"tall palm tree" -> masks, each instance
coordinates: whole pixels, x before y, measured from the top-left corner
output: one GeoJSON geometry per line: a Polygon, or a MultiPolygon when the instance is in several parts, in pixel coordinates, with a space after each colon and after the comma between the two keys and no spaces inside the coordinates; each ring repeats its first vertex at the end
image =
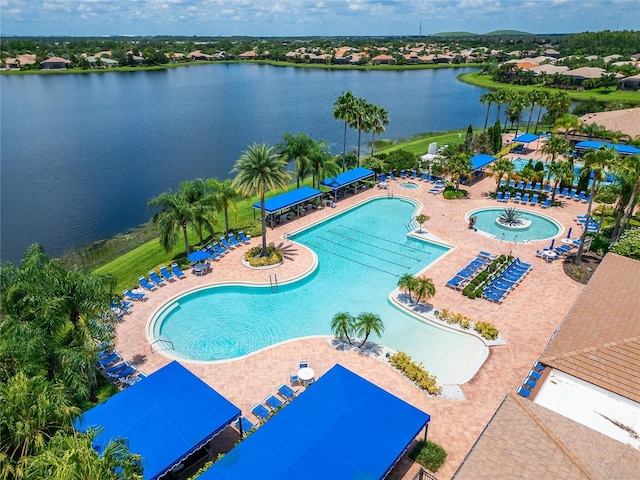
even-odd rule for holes
{"type": "Polygon", "coordinates": [[[335,176],[340,172],[340,167],[330,152],[326,141],[319,141],[314,143],[309,153],[309,168],[312,174],[312,185],[319,189],[322,179],[335,176]]]}
{"type": "Polygon", "coordinates": [[[235,201],[240,198],[240,194],[234,186],[231,179],[227,179],[220,181],[214,178],[206,180],[207,192],[211,192],[211,201],[215,209],[220,212],[223,212],[225,221],[225,234],[229,235],[229,210],[236,216],[238,211],[235,201]]]}
{"type": "Polygon", "coordinates": [[[543,90],[534,89],[527,94],[528,101],[530,110],[528,119],[527,123],[526,132],[529,132],[530,126],[533,116],[533,112],[536,106],[539,106],[542,102],[545,96],[543,90]]]}
{"type": "Polygon", "coordinates": [[[504,89],[502,95],[503,103],[506,104],[505,118],[504,125],[502,130],[507,132],[507,122],[509,118],[509,113],[512,102],[517,98],[518,92],[511,88],[506,88],[508,89],[504,89]]]}
{"type": "Polygon", "coordinates": [[[361,134],[363,130],[368,131],[370,120],[369,122],[370,112],[370,104],[365,100],[357,97],[353,103],[353,113],[350,125],[358,130],[358,137],[357,152],[358,164],[360,164],[361,138],[361,134]]]}
{"type": "Polygon", "coordinates": [[[549,101],[550,95],[549,91],[543,90],[539,90],[536,95],[537,99],[537,104],[539,107],[535,126],[534,133],[537,134],[537,132],[541,117],[543,108],[547,106],[549,101]]]}
{"type": "Polygon", "coordinates": [[[552,136],[543,146],[541,150],[544,154],[551,156],[551,163],[555,162],[557,156],[562,155],[569,149],[569,145],[567,141],[563,138],[558,136],[552,136]]]}
{"type": "Polygon", "coordinates": [[[277,147],[280,151],[283,158],[288,162],[292,160],[295,162],[296,170],[296,178],[297,188],[300,188],[300,180],[308,175],[310,168],[310,154],[314,146],[314,140],[302,132],[294,136],[288,132],[283,135],[283,143],[277,147]]]}
{"type": "Polygon", "coordinates": [[[342,156],[342,171],[346,170],[345,169],[346,142],[347,134],[347,126],[352,123],[354,112],[354,103],[356,99],[351,91],[346,91],[340,95],[334,104],[333,114],[335,119],[342,120],[344,121],[344,132],[342,156]]]}
{"type": "Polygon", "coordinates": [[[557,121],[560,115],[568,112],[571,105],[571,100],[569,97],[567,92],[562,91],[558,91],[551,94],[550,95],[546,103],[547,108],[554,116],[553,122],[557,121]]]}
{"type": "Polygon", "coordinates": [[[495,101],[496,96],[494,91],[489,91],[484,94],[480,96],[480,103],[483,105],[487,105],[487,110],[483,129],[486,131],[491,106],[495,101]]]}
{"type": "Polygon", "coordinates": [[[371,119],[372,141],[371,157],[374,153],[375,143],[375,135],[382,133],[386,130],[386,125],[389,125],[388,112],[383,107],[376,105],[372,105],[370,119],[371,119]]]}
{"type": "Polygon", "coordinates": [[[599,125],[594,122],[587,124],[583,124],[581,128],[581,133],[587,136],[590,141],[593,137],[600,138],[604,137],[605,128],[599,125]]]}
{"type": "MultiPolygon", "coordinates": [[[[606,166],[610,165],[616,161],[618,157],[616,150],[612,148],[602,147],[600,149],[587,152],[583,157],[584,163],[583,169],[588,179],[593,173],[593,179],[591,185],[588,205],[586,215],[587,222],[590,217],[597,184],[603,179],[606,178],[604,172],[606,166]]],[[[586,224],[583,230],[579,247],[574,262],[575,265],[580,266],[582,261],[582,257],[584,249],[584,245],[588,231],[586,224]]]]}
{"type": "Polygon", "coordinates": [[[492,168],[492,172],[495,177],[496,181],[496,186],[499,186],[500,182],[506,173],[508,179],[511,174],[515,169],[514,163],[510,159],[502,157],[504,158],[497,159],[493,164],[492,168]]]}
{"type": "Polygon", "coordinates": [[[508,89],[499,89],[494,91],[494,101],[497,105],[496,123],[500,121],[500,111],[503,104],[508,103],[508,89]]]}
{"type": "Polygon", "coordinates": [[[552,193],[551,202],[553,203],[555,200],[556,190],[558,186],[564,181],[571,183],[573,182],[573,178],[574,172],[573,167],[571,163],[567,161],[556,161],[547,165],[548,177],[549,179],[554,178],[554,183],[552,193]]]}
{"type": "Polygon", "coordinates": [[[273,147],[269,147],[265,144],[254,144],[246,150],[236,162],[231,172],[237,174],[232,184],[243,195],[258,195],[260,199],[262,235],[262,257],[267,255],[265,195],[267,188],[274,191],[277,187],[286,188],[291,175],[286,170],[287,162],[276,154],[273,147]]]}
{"type": "Polygon", "coordinates": [[[417,302],[421,302],[423,300],[428,301],[435,296],[436,290],[435,285],[431,278],[423,277],[417,277],[416,280],[416,284],[414,288],[414,291],[417,297],[417,302]]]}
{"type": "Polygon", "coordinates": [[[372,332],[379,336],[381,336],[384,331],[384,325],[380,317],[376,314],[369,312],[363,312],[357,315],[355,325],[355,330],[358,336],[362,336],[364,333],[364,338],[362,342],[359,346],[361,348],[364,346],[372,332]]]}
{"type": "Polygon", "coordinates": [[[412,300],[412,293],[416,285],[416,279],[413,275],[406,273],[399,277],[397,284],[397,286],[400,290],[404,291],[408,294],[410,303],[412,300]]]}
{"type": "Polygon", "coordinates": [[[332,319],[330,327],[335,336],[341,340],[345,337],[351,346],[352,342],[350,336],[354,333],[355,327],[355,323],[356,319],[350,314],[346,312],[338,312],[332,319]]]}
{"type": "Polygon", "coordinates": [[[455,183],[456,191],[458,191],[460,182],[462,176],[468,176],[471,172],[473,168],[468,154],[463,152],[459,152],[450,157],[445,160],[443,167],[444,172],[450,176],[455,183]]]}
{"type": "Polygon", "coordinates": [[[517,135],[521,119],[522,113],[529,103],[528,95],[523,93],[515,92],[510,102],[508,110],[508,116],[512,122],[512,127],[515,120],[516,125],[515,130],[517,135]]]}
{"type": "Polygon", "coordinates": [[[570,133],[581,129],[582,123],[578,116],[567,113],[558,118],[554,124],[555,128],[555,133],[562,129],[564,132],[564,138],[566,142],[569,134],[570,133]]]}
{"type": "Polygon", "coordinates": [[[622,232],[628,225],[633,213],[635,207],[638,202],[640,190],[640,155],[636,154],[627,156],[619,162],[617,162],[621,171],[622,171],[625,182],[632,186],[632,192],[628,202],[622,219],[621,226],[616,233],[614,241],[618,241],[622,232]]]}
{"type": "Polygon", "coordinates": [[[179,192],[183,197],[192,210],[193,216],[191,222],[195,229],[199,237],[200,246],[204,243],[203,229],[211,233],[213,232],[213,226],[216,220],[212,203],[213,199],[207,193],[206,182],[199,178],[193,180],[180,182],[179,192]]]}

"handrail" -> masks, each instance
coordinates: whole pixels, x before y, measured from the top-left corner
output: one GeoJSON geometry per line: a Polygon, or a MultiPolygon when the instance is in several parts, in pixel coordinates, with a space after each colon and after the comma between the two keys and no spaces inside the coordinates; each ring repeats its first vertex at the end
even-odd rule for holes
{"type": "Polygon", "coordinates": [[[159,338],[150,344],[152,351],[152,352],[166,350],[164,349],[159,349],[157,350],[153,348],[155,344],[160,342],[169,344],[169,348],[172,350],[175,350],[173,342],[170,340],[162,338],[159,338]]]}

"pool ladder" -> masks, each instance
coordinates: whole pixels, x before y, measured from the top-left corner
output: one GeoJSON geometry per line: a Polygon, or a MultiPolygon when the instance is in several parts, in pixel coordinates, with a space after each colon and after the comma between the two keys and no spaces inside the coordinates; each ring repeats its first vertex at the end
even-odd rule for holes
{"type": "Polygon", "coordinates": [[[272,275],[270,273],[269,278],[269,280],[272,292],[277,292],[278,290],[278,283],[277,274],[274,274],[272,279],[272,275]]]}
{"type": "Polygon", "coordinates": [[[150,344],[153,353],[156,351],[171,350],[175,350],[173,342],[167,339],[161,338],[159,338],[150,344]],[[166,348],[158,347],[159,346],[155,344],[166,345],[166,348]]]}

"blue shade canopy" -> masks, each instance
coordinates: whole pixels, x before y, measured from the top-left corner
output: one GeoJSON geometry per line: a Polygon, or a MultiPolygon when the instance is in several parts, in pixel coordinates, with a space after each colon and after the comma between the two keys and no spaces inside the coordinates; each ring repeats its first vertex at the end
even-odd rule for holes
{"type": "Polygon", "coordinates": [[[430,421],[430,416],[343,367],[337,364],[252,434],[201,475],[200,480],[225,480],[250,479],[254,480],[351,479],[380,479],[385,477],[412,441],[430,421]]]}
{"type": "Polygon", "coordinates": [[[193,252],[192,252],[187,256],[188,260],[192,262],[196,262],[204,260],[210,258],[210,255],[206,252],[201,250],[197,250],[193,252]]]}
{"type": "Polygon", "coordinates": [[[514,138],[512,142],[526,143],[528,143],[527,144],[536,140],[539,138],[539,135],[529,133],[525,133],[514,138]]]}
{"type": "MultiPolygon", "coordinates": [[[[265,210],[270,213],[279,211],[309,200],[323,194],[320,190],[305,186],[276,196],[269,199],[265,200],[265,210]]],[[[253,206],[254,209],[260,209],[260,202],[256,202],[253,206]]]]}
{"type": "Polygon", "coordinates": [[[369,169],[363,167],[359,167],[340,174],[335,177],[326,179],[321,182],[322,185],[335,189],[345,186],[352,183],[375,175],[375,172],[369,169]]]}
{"type": "Polygon", "coordinates": [[[94,448],[100,453],[113,438],[127,438],[130,452],[141,454],[144,480],[155,479],[169,470],[231,423],[241,415],[241,410],[177,362],[173,362],[115,395],[86,412],[73,423],[77,431],[86,432],[90,427],[103,428],[94,441],[94,448]]]}
{"type": "Polygon", "coordinates": [[[481,168],[492,162],[496,160],[496,157],[486,154],[479,154],[474,156],[470,159],[474,170],[481,168]]]}
{"type": "Polygon", "coordinates": [[[619,153],[632,155],[640,153],[640,148],[635,147],[628,145],[613,144],[611,143],[592,141],[581,141],[583,142],[578,142],[575,146],[576,149],[598,149],[602,147],[613,148],[619,153]]]}

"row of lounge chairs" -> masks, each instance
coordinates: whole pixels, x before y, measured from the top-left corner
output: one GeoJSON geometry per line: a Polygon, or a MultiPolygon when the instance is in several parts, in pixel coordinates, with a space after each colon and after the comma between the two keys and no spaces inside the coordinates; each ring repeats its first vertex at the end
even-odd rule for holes
{"type": "Polygon", "coordinates": [[[501,202],[509,202],[510,200],[516,203],[534,206],[540,204],[542,208],[548,208],[551,204],[551,199],[547,198],[544,202],[539,202],[539,194],[535,193],[530,197],[529,193],[522,194],[518,191],[512,198],[510,192],[504,192],[498,191],[496,194],[496,201],[501,202]]]}
{"type": "Polygon", "coordinates": [[[209,258],[215,261],[219,260],[222,256],[226,255],[230,251],[242,245],[250,243],[251,237],[246,235],[243,231],[239,231],[237,237],[233,232],[229,233],[228,237],[221,236],[219,242],[214,242],[205,246],[202,250],[208,254],[209,258]]]}
{"type": "Polygon", "coordinates": [[[490,301],[500,304],[509,293],[515,289],[515,288],[529,272],[533,268],[531,264],[521,261],[517,256],[511,263],[494,278],[490,280],[484,289],[482,297],[490,301]]]}
{"type": "MultiPolygon", "coordinates": [[[[266,421],[270,416],[285,405],[285,403],[289,402],[294,399],[298,392],[285,384],[282,384],[276,388],[276,394],[271,394],[266,397],[264,403],[258,403],[251,407],[252,414],[262,423],[266,421]]],[[[235,423],[236,428],[244,434],[256,428],[255,424],[243,416],[242,415],[235,423]]]]}
{"type": "Polygon", "coordinates": [[[471,261],[462,269],[455,274],[451,279],[447,281],[446,286],[459,290],[472,280],[475,275],[481,271],[494,260],[498,256],[481,250],[475,259],[471,261]]]}
{"type": "Polygon", "coordinates": [[[541,364],[540,362],[536,362],[533,367],[529,372],[527,376],[524,380],[522,385],[518,386],[516,393],[521,396],[525,398],[529,398],[533,389],[537,384],[546,368],[545,365],[541,364]]]}
{"type": "Polygon", "coordinates": [[[588,217],[588,219],[586,215],[576,215],[576,220],[583,229],[586,228],[588,232],[597,232],[600,226],[600,223],[592,217],[588,217]]]}
{"type": "MultiPolygon", "coordinates": [[[[551,193],[551,185],[547,184],[543,188],[541,182],[537,182],[534,186],[531,182],[527,182],[525,185],[524,181],[520,181],[516,184],[515,180],[510,180],[508,186],[509,188],[513,188],[519,190],[524,190],[534,192],[551,193]]],[[[507,187],[507,183],[504,179],[500,181],[499,187],[502,188],[507,187]]]]}
{"type": "MultiPolygon", "coordinates": [[[[154,270],[149,271],[148,278],[144,276],[140,276],[138,280],[140,287],[148,291],[153,291],[167,282],[174,281],[176,278],[181,279],[186,278],[186,276],[179,267],[176,262],[170,265],[171,271],[169,271],[165,265],[161,266],[159,270],[161,274],[159,274],[154,270]]],[[[144,299],[144,297],[139,297],[135,295],[131,296],[130,294],[125,293],[125,296],[135,300],[144,299]]]]}
{"type": "Polygon", "coordinates": [[[104,350],[99,352],[97,362],[98,367],[107,378],[121,388],[124,388],[138,382],[147,376],[144,372],[139,372],[136,368],[124,360],[117,351],[104,350]]]}
{"type": "Polygon", "coordinates": [[[587,203],[590,201],[590,197],[584,190],[577,194],[577,189],[573,187],[570,191],[569,188],[565,188],[559,191],[559,187],[556,191],[556,196],[567,199],[572,199],[576,201],[579,201],[583,203],[587,203]]]}

